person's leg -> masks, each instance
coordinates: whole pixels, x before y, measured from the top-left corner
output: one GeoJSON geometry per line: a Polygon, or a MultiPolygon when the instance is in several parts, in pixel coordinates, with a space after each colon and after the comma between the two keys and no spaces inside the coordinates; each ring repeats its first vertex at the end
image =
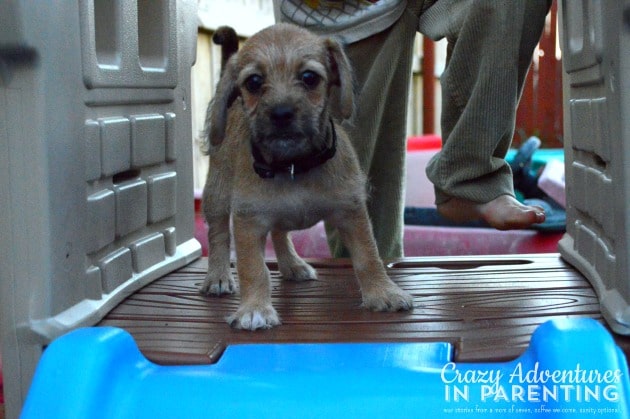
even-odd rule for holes
{"type": "MultiPolygon", "coordinates": [[[[368,210],[379,252],[381,258],[401,257],[403,253],[402,239],[403,233],[404,186],[404,173],[406,146],[406,115],[413,47],[417,24],[419,7],[412,5],[392,27],[367,39],[349,45],[346,51],[353,66],[356,83],[356,109],[352,120],[345,126],[355,147],[362,168],[368,176],[369,190],[368,210]]],[[[334,257],[344,257],[348,256],[336,232],[328,230],[331,252],[334,257]]]]}
{"type": "Polygon", "coordinates": [[[443,148],[428,165],[427,174],[435,186],[438,211],[443,215],[458,221],[482,219],[498,229],[523,228],[545,220],[542,208],[525,206],[514,199],[512,173],[504,158],[510,145],[514,130],[516,110],[533,51],[541,35],[550,2],[543,0],[508,2],[497,0],[477,0],[471,3],[466,16],[461,21],[461,26],[449,39],[449,46],[447,66],[442,76],[443,97],[442,124],[443,148]]]}

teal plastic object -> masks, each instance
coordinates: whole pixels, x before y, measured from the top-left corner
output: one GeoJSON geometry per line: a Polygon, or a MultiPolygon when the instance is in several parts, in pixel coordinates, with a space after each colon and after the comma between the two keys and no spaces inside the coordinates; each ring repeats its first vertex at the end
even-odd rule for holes
{"type": "Polygon", "coordinates": [[[533,335],[529,349],[515,361],[501,363],[453,363],[451,344],[443,343],[328,344],[263,344],[230,346],[217,364],[198,366],[157,366],[142,356],[129,333],[115,328],[85,328],[70,333],[54,341],[46,350],[40,362],[22,414],[22,418],[232,418],[277,418],[454,417],[581,417],[594,414],[598,417],[629,418],[628,370],[625,357],[606,330],[592,319],[550,321],[540,326],[533,335]]]}

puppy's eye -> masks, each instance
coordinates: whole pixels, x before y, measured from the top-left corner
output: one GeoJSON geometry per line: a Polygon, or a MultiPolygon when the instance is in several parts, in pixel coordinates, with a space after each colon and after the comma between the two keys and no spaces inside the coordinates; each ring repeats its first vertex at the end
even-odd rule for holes
{"type": "Polygon", "coordinates": [[[321,77],[316,73],[312,71],[308,70],[300,74],[300,80],[308,89],[312,89],[316,88],[319,84],[321,80],[321,77]]]}
{"type": "Polygon", "coordinates": [[[255,94],[259,93],[262,88],[264,81],[263,77],[257,74],[255,74],[250,76],[245,80],[244,85],[247,90],[252,94],[255,94]]]}

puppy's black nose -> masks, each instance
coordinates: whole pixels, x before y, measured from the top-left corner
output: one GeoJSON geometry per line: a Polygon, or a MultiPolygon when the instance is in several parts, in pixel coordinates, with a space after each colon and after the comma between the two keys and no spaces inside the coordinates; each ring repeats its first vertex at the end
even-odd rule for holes
{"type": "Polygon", "coordinates": [[[280,128],[288,126],[294,119],[295,115],[293,107],[286,105],[278,105],[271,110],[270,118],[274,125],[280,128]]]}

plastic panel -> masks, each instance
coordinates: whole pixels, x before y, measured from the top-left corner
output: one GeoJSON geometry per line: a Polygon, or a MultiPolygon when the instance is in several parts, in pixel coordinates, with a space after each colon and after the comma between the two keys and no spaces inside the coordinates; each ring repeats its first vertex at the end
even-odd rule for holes
{"type": "Polygon", "coordinates": [[[94,324],[128,294],[151,281],[194,260],[200,253],[200,246],[193,236],[192,140],[190,106],[190,67],[194,64],[197,28],[195,0],[80,0],[76,2],[0,2],[0,197],[0,278],[0,322],[4,375],[13,378],[4,382],[8,418],[16,418],[43,346],[72,328],[94,324]]]}
{"type": "Polygon", "coordinates": [[[564,117],[567,206],[567,233],[560,243],[561,254],[587,277],[597,291],[603,313],[612,328],[619,333],[630,334],[630,207],[630,122],[627,117],[630,112],[630,35],[628,19],[630,12],[630,1],[604,0],[561,1],[563,64],[564,71],[563,84],[565,100],[564,117]]]}

